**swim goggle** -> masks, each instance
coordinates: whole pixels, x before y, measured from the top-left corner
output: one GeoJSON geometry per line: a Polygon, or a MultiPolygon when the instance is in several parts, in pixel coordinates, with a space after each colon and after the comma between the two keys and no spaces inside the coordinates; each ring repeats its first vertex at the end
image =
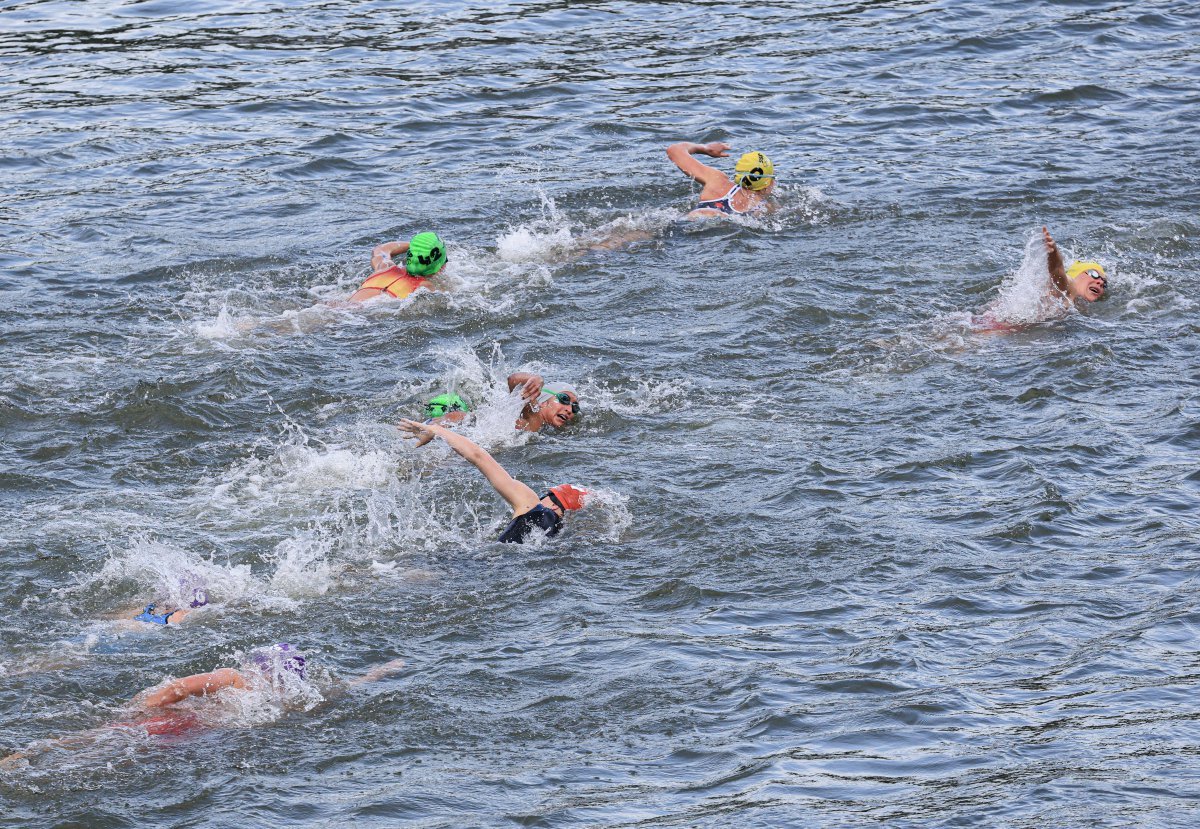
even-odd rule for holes
{"type": "Polygon", "coordinates": [[[438,417],[450,412],[468,411],[459,402],[447,403],[440,402],[436,403],[430,402],[427,407],[429,414],[434,417],[438,417]]]}
{"type": "Polygon", "coordinates": [[[1107,277],[1095,269],[1088,269],[1080,272],[1073,278],[1077,278],[1080,276],[1086,276],[1100,281],[1107,287],[1107,277]]]}
{"type": "Polygon", "coordinates": [[[577,400],[573,400],[566,392],[556,392],[543,388],[542,392],[550,395],[561,404],[565,406],[569,406],[573,415],[580,413],[580,406],[577,400]]]}

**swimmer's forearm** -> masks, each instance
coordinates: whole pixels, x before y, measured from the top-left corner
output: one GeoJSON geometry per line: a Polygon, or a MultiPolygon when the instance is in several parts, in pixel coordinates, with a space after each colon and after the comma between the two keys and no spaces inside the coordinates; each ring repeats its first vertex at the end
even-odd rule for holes
{"type": "Polygon", "coordinates": [[[401,241],[397,242],[388,242],[380,244],[373,249],[374,254],[382,254],[390,256],[399,253],[404,253],[408,251],[410,243],[406,241],[401,241]]]}
{"type": "MultiPolygon", "coordinates": [[[[442,438],[454,451],[478,467],[483,458],[491,459],[488,453],[468,438],[442,426],[432,423],[421,423],[403,418],[400,424],[401,429],[420,438],[431,435],[442,438]]],[[[423,441],[417,445],[423,445],[423,441]]]]}
{"type": "Polygon", "coordinates": [[[482,448],[466,437],[442,426],[431,426],[429,428],[436,431],[437,435],[443,439],[454,451],[474,465],[478,467],[487,460],[491,460],[491,456],[482,448]]]}
{"type": "Polygon", "coordinates": [[[717,158],[726,156],[730,146],[722,142],[712,142],[705,144],[690,142],[678,142],[667,147],[667,156],[678,164],[680,159],[686,159],[687,156],[699,154],[717,158]]]}
{"type": "Polygon", "coordinates": [[[689,155],[694,154],[703,150],[705,145],[692,142],[678,142],[667,147],[667,153],[669,157],[675,154],[685,154],[689,155]]]}
{"type": "Polygon", "coordinates": [[[1055,288],[1062,293],[1067,293],[1069,285],[1066,274],[1064,262],[1055,242],[1051,236],[1047,227],[1043,226],[1043,237],[1047,253],[1047,264],[1050,278],[1055,288]]]}
{"type": "Polygon", "coordinates": [[[373,682],[400,671],[405,667],[405,663],[403,659],[396,659],[371,669],[365,674],[346,683],[348,688],[352,688],[366,683],[373,682]]]}
{"type": "Polygon", "coordinates": [[[220,669],[210,673],[194,675],[175,680],[160,689],[153,689],[135,698],[135,702],[147,708],[167,706],[181,701],[191,696],[200,696],[216,692],[227,687],[245,687],[245,683],[238,671],[231,669],[220,669]]]}
{"type": "Polygon", "coordinates": [[[401,253],[406,253],[410,247],[410,242],[389,242],[378,245],[373,249],[371,261],[373,269],[377,271],[385,268],[392,260],[392,256],[401,253]]]}

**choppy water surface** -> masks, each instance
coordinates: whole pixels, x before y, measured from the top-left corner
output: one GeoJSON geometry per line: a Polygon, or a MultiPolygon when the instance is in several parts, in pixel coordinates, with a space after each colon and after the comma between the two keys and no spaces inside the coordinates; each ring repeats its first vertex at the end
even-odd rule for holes
{"type": "Polygon", "coordinates": [[[50,0],[0,5],[0,300],[3,304],[0,446],[0,753],[128,718],[128,698],[165,678],[237,664],[251,648],[284,639],[306,650],[312,670],[295,698],[219,702],[210,727],[177,738],[120,729],[0,773],[0,825],[225,826],[233,813],[276,825],[563,826],[1185,826],[1199,821],[1196,540],[1200,493],[1195,290],[1200,285],[1198,12],[1187,2],[571,3],[207,3],[50,0]],[[483,406],[474,436],[533,487],[570,480],[596,489],[600,500],[551,543],[509,549],[493,543],[507,512],[476,473],[439,444],[415,451],[390,425],[449,387],[483,406]],[[765,221],[679,223],[697,193],[662,152],[672,140],[721,141],[771,154],[780,176],[781,210],[765,221]],[[971,311],[1032,301],[1043,223],[1071,256],[1097,257],[1111,270],[1111,298],[1067,318],[999,336],[971,330],[971,311]],[[432,227],[451,240],[447,291],[353,309],[335,305],[367,275],[370,246],[432,227]],[[564,433],[515,434],[502,378],[530,368],[579,388],[586,418],[564,433]],[[113,619],[156,598],[177,600],[198,579],[214,601],[181,627],[128,633],[113,619]],[[395,657],[405,671],[352,689],[345,682],[395,657]],[[611,251],[589,246],[620,235],[644,239],[611,251]]]}

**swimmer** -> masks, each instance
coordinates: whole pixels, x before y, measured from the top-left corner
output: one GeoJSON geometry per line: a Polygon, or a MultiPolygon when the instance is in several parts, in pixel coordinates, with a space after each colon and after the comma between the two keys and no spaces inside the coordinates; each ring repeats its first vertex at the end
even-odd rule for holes
{"type": "Polygon", "coordinates": [[[428,278],[437,274],[443,269],[447,261],[446,247],[443,241],[433,231],[416,234],[409,242],[391,242],[378,245],[373,249],[371,258],[372,274],[350,298],[350,302],[362,302],[381,296],[402,299],[408,296],[418,288],[436,289],[427,284],[428,278]],[[392,257],[398,254],[405,254],[404,266],[395,264],[392,257]]]}
{"type": "Polygon", "coordinates": [[[1069,268],[1064,268],[1063,259],[1047,227],[1043,226],[1042,231],[1047,253],[1048,270],[1052,286],[1048,296],[1068,308],[1076,299],[1092,302],[1102,299],[1106,293],[1107,277],[1103,267],[1097,262],[1075,260],[1069,268]]]}
{"type": "MultiPolygon", "coordinates": [[[[546,387],[544,378],[536,373],[516,372],[506,379],[510,393],[520,388],[520,395],[526,402],[515,424],[517,430],[537,432],[547,425],[559,430],[570,424],[581,413],[578,395],[571,387],[558,383],[552,388],[546,387]]],[[[429,400],[426,413],[434,425],[462,423],[471,411],[464,400],[456,394],[444,394],[429,400]]],[[[419,440],[418,446],[424,445],[431,438],[419,440]]]]}
{"type": "Polygon", "coordinates": [[[191,599],[187,606],[173,607],[155,602],[148,604],[139,614],[132,617],[132,621],[162,626],[181,624],[194,610],[208,605],[207,591],[203,588],[197,587],[192,590],[191,599]]]}
{"type": "Polygon", "coordinates": [[[181,624],[195,611],[208,605],[207,591],[202,587],[193,588],[187,604],[177,605],[164,602],[152,602],[143,608],[135,607],[108,618],[98,626],[90,625],[79,635],[63,642],[17,666],[8,668],[6,674],[13,676],[76,668],[86,663],[90,652],[101,653],[112,652],[120,638],[125,634],[149,631],[157,627],[175,627],[181,624]]]}
{"type": "Polygon", "coordinates": [[[454,451],[477,467],[500,496],[505,499],[513,510],[513,518],[498,539],[501,543],[525,543],[536,529],[542,529],[548,538],[560,533],[566,511],[582,509],[587,491],[569,484],[556,485],[539,497],[533,489],[512,477],[488,452],[467,438],[441,426],[402,419],[400,428],[418,438],[418,446],[424,445],[435,437],[441,437],[454,451]]]}
{"type": "Polygon", "coordinates": [[[762,152],[747,152],[736,163],[733,181],[724,172],[698,161],[693,155],[704,155],[715,158],[727,157],[730,145],[720,142],[705,144],[678,142],[667,147],[667,156],[679,169],[702,185],[699,204],[688,214],[687,219],[737,215],[773,209],[769,199],[775,183],[773,163],[762,152]]]}
{"type": "MultiPolygon", "coordinates": [[[[0,768],[12,769],[32,752],[41,752],[53,747],[76,748],[94,743],[97,739],[120,730],[132,730],[151,735],[179,736],[207,725],[193,708],[174,707],[190,698],[202,698],[220,693],[253,692],[268,693],[282,700],[289,690],[307,681],[306,657],[287,642],[252,650],[240,668],[221,668],[211,672],[192,675],[158,684],[135,695],[129,706],[129,720],[110,723],[103,727],[48,741],[38,741],[23,751],[13,753],[0,760],[0,768]]],[[[341,686],[338,690],[347,690],[364,683],[374,681],[401,670],[405,664],[402,660],[392,660],[341,686]]]]}
{"type": "Polygon", "coordinates": [[[1014,309],[1003,293],[979,314],[971,315],[971,327],[979,333],[1009,333],[1021,330],[1028,325],[1060,318],[1069,312],[1078,300],[1093,302],[1103,299],[1107,288],[1107,275],[1099,263],[1091,261],[1074,261],[1070,267],[1066,267],[1056,244],[1047,228],[1042,227],[1042,239],[1046,253],[1047,280],[1043,289],[1040,285],[1035,289],[1040,293],[1023,308],[1018,307],[1014,309]]]}

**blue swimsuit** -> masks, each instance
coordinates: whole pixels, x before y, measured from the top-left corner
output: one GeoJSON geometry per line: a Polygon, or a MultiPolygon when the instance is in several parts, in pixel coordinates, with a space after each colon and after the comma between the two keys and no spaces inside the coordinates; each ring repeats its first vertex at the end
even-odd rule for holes
{"type": "Polygon", "coordinates": [[[170,616],[177,611],[172,610],[164,614],[157,614],[153,613],[157,606],[156,602],[146,606],[140,615],[134,617],[134,620],[161,625],[167,625],[170,616]]]}
{"type": "Polygon", "coordinates": [[[514,518],[498,540],[502,543],[524,543],[532,532],[535,527],[545,530],[547,537],[552,537],[558,534],[562,526],[562,518],[553,510],[539,503],[534,508],[523,514],[514,518]]]}

